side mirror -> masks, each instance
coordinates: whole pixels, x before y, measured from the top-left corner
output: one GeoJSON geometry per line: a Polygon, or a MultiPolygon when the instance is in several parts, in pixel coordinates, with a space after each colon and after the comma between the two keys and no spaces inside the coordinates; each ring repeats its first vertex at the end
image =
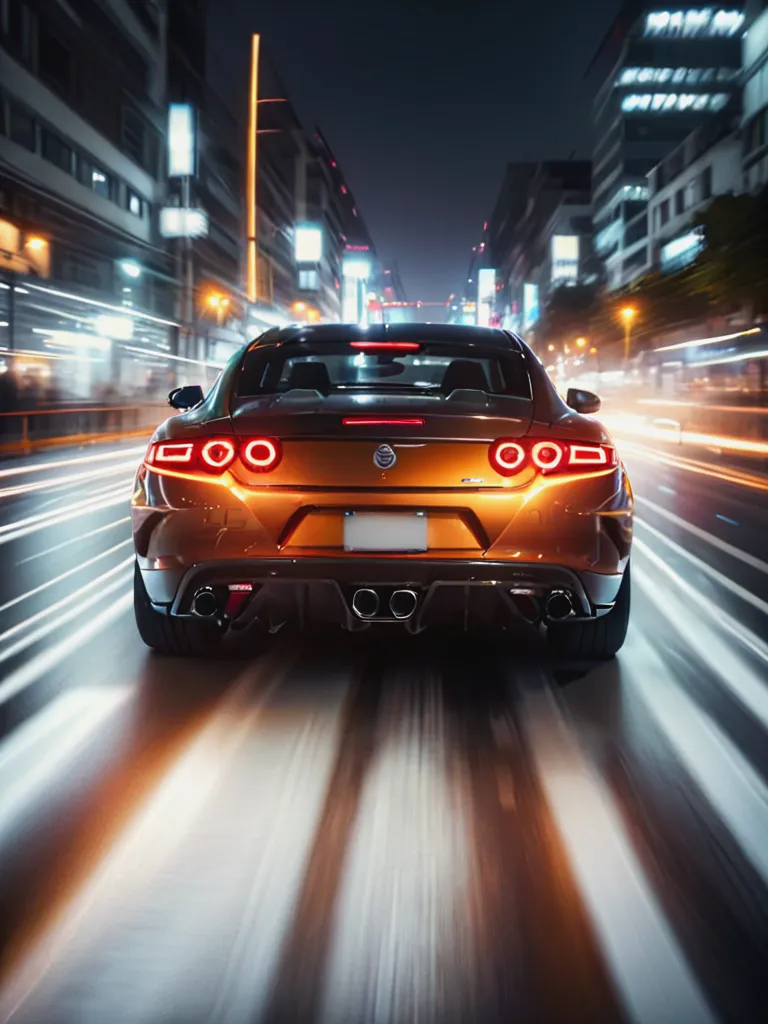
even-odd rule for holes
{"type": "Polygon", "coordinates": [[[601,406],[601,399],[593,393],[585,390],[569,388],[566,397],[566,404],[575,411],[584,414],[590,414],[598,412],[601,406]]]}
{"type": "Polygon", "coordinates": [[[190,385],[173,389],[168,396],[169,405],[178,410],[189,410],[200,404],[204,399],[204,393],[201,385],[190,385]]]}

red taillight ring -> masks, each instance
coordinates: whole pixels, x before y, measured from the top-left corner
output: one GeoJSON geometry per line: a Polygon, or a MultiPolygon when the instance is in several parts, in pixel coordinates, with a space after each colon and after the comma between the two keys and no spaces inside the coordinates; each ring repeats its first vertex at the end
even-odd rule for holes
{"type": "Polygon", "coordinates": [[[206,443],[201,450],[201,457],[204,463],[213,470],[223,470],[234,460],[235,454],[235,449],[233,444],[226,440],[213,440],[206,443]]]}
{"type": "Polygon", "coordinates": [[[272,468],[277,462],[279,458],[279,451],[276,443],[269,439],[258,439],[248,442],[243,450],[243,460],[249,467],[259,470],[266,470],[272,468]],[[259,457],[253,453],[260,448],[264,449],[264,457],[259,457]]]}
{"type": "Polygon", "coordinates": [[[532,458],[535,465],[540,469],[544,471],[550,471],[556,469],[562,461],[564,456],[564,451],[561,445],[555,442],[549,441],[541,441],[533,445],[532,452],[532,458]],[[548,456],[547,449],[550,454],[548,456]]]}
{"type": "Polygon", "coordinates": [[[509,440],[499,440],[493,444],[489,452],[489,460],[493,468],[502,475],[512,475],[523,467],[526,457],[526,451],[518,442],[509,440]]]}

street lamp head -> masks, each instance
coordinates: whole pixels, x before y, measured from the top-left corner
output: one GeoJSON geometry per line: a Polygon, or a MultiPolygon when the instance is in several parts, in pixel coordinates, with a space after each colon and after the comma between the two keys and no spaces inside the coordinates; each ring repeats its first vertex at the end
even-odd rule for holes
{"type": "Polygon", "coordinates": [[[30,236],[26,242],[26,247],[33,251],[39,251],[45,248],[48,244],[47,240],[36,236],[30,236]]]}
{"type": "Polygon", "coordinates": [[[634,307],[626,306],[621,311],[621,315],[625,322],[630,323],[632,322],[636,315],[636,311],[634,307]]]}
{"type": "Polygon", "coordinates": [[[593,355],[597,354],[597,348],[593,346],[593,347],[590,348],[590,354],[594,354],[593,355]]]}
{"type": "Polygon", "coordinates": [[[207,300],[208,304],[213,308],[218,308],[224,301],[220,295],[215,293],[213,293],[208,296],[207,300]]]}
{"type": "Polygon", "coordinates": [[[582,337],[580,337],[576,339],[576,345],[580,348],[582,348],[586,346],[587,342],[586,338],[582,337]]]}
{"type": "Polygon", "coordinates": [[[555,345],[553,344],[549,344],[548,346],[548,350],[549,352],[553,352],[555,349],[555,345]]]}

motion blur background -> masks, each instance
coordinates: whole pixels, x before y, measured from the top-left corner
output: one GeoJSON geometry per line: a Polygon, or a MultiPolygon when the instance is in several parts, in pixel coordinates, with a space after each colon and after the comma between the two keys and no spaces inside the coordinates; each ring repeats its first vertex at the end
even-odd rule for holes
{"type": "Polygon", "coordinates": [[[273,1021],[633,1020],[649,1024],[762,1020],[768,1000],[768,529],[768,10],[765,3],[482,3],[438,13],[397,0],[374,12],[353,3],[270,5],[234,0],[0,0],[0,956],[0,1019],[80,1024],[86,1021],[273,1021]],[[633,482],[637,512],[632,623],[626,647],[610,665],[551,665],[537,636],[411,638],[399,645],[330,637],[285,638],[264,658],[241,646],[215,666],[159,660],[142,649],[131,617],[129,504],[133,474],[173,386],[211,382],[240,345],[275,325],[340,321],[358,323],[428,321],[508,327],[526,338],[562,392],[573,384],[595,390],[633,482]]]}

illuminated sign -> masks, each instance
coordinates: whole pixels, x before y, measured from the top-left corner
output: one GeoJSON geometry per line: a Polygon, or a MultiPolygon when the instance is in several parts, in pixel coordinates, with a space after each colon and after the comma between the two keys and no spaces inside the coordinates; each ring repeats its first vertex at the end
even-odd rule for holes
{"type": "Polygon", "coordinates": [[[193,108],[187,104],[170,104],[168,120],[168,177],[175,177],[193,176],[196,172],[196,128],[193,108]]]}
{"type": "Polygon", "coordinates": [[[161,236],[165,238],[176,238],[185,237],[194,238],[208,236],[208,218],[205,212],[199,209],[176,207],[161,208],[159,226],[161,236]]]}
{"type": "Polygon", "coordinates": [[[552,284],[565,283],[574,283],[578,280],[579,260],[579,235],[554,235],[551,241],[551,249],[552,269],[551,280],[552,284]]]}
{"type": "Polygon", "coordinates": [[[676,68],[666,67],[628,67],[622,69],[615,83],[616,86],[652,84],[693,85],[704,84],[714,82],[727,82],[735,80],[739,74],[739,69],[733,68],[694,68],[680,67],[676,68]]]}
{"type": "Polygon", "coordinates": [[[485,268],[479,270],[478,277],[478,299],[477,322],[478,326],[489,326],[491,312],[495,298],[495,284],[496,270],[485,268]]]}
{"type": "Polygon", "coordinates": [[[539,292],[538,285],[531,283],[524,283],[523,290],[523,329],[527,329],[536,323],[539,318],[539,292]]]}
{"type": "Polygon", "coordinates": [[[654,37],[730,37],[736,35],[744,23],[744,15],[741,11],[709,8],[651,12],[646,15],[644,30],[644,35],[654,37]]]}
{"type": "Polygon", "coordinates": [[[321,228],[313,225],[297,225],[295,230],[294,249],[296,263],[319,263],[322,259],[322,250],[323,236],[321,228]]]}
{"type": "Polygon", "coordinates": [[[624,97],[621,104],[621,109],[625,112],[649,111],[665,113],[674,111],[678,112],[687,110],[716,112],[723,109],[729,101],[730,97],[728,93],[690,93],[686,94],[668,93],[645,94],[631,94],[624,97]]]}

